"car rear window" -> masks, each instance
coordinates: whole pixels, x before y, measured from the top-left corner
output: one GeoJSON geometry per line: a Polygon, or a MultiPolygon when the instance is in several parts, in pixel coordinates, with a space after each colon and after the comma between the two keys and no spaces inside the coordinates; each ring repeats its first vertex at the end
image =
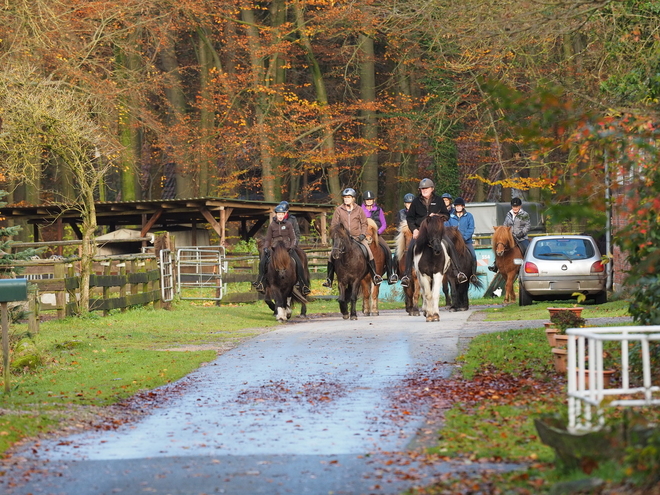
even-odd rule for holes
{"type": "Polygon", "coordinates": [[[536,244],[533,253],[535,258],[542,259],[585,259],[593,257],[595,253],[593,245],[588,239],[550,239],[540,241],[536,244]]]}

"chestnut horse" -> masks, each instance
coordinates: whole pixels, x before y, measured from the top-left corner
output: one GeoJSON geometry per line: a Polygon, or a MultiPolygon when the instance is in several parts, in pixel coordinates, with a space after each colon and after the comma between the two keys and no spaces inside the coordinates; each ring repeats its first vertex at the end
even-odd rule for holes
{"type": "Polygon", "coordinates": [[[339,292],[338,300],[340,309],[344,319],[357,320],[356,303],[359,293],[361,282],[369,272],[366,258],[362,248],[357,241],[353,240],[343,225],[339,223],[331,229],[330,234],[333,244],[330,256],[333,263],[338,284],[339,292]]]}
{"type": "MultiPolygon", "coordinates": [[[[399,227],[396,239],[395,251],[398,265],[399,273],[405,273],[405,264],[406,254],[412,239],[412,234],[406,222],[402,222],[399,227]]],[[[409,316],[419,316],[420,314],[418,303],[420,295],[420,286],[416,271],[412,269],[411,274],[411,282],[408,287],[403,288],[405,300],[405,307],[409,316]]]]}
{"type": "Polygon", "coordinates": [[[514,263],[514,259],[523,257],[520,249],[515,242],[511,231],[511,227],[499,226],[495,228],[492,238],[492,244],[495,255],[495,260],[498,271],[506,280],[505,289],[505,296],[504,303],[511,303],[516,302],[516,294],[513,287],[514,282],[519,272],[520,266],[514,263]]]}
{"type": "MultiPolygon", "coordinates": [[[[299,300],[302,304],[301,311],[301,316],[306,317],[306,300],[299,291],[294,292],[298,280],[295,262],[285,247],[279,243],[273,246],[265,276],[267,289],[267,297],[266,302],[273,310],[278,321],[284,322],[290,318],[292,313],[292,303],[294,298],[299,300]]],[[[297,248],[305,273],[308,270],[306,254],[297,248]]]]}
{"type": "MultiPolygon", "coordinates": [[[[376,272],[382,276],[386,269],[386,256],[391,256],[390,250],[383,239],[378,235],[378,227],[374,220],[367,218],[367,239],[369,242],[369,247],[373,255],[376,272]]],[[[373,279],[369,271],[361,281],[362,291],[362,311],[365,316],[379,316],[378,306],[379,286],[372,283],[373,279]]]]}

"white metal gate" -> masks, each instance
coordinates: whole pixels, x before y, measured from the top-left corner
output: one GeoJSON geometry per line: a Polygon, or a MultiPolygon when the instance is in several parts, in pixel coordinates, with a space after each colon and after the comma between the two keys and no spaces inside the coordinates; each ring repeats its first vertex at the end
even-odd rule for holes
{"type": "Polygon", "coordinates": [[[174,282],[174,276],[172,254],[170,250],[164,250],[166,249],[160,251],[159,255],[160,259],[161,289],[161,299],[165,302],[169,302],[173,300],[175,291],[174,282]]]}
{"type": "Polygon", "coordinates": [[[177,249],[177,289],[180,299],[199,300],[221,300],[227,288],[223,282],[223,275],[227,270],[227,264],[225,260],[225,248],[220,246],[199,246],[195,247],[184,247],[177,249]]]}

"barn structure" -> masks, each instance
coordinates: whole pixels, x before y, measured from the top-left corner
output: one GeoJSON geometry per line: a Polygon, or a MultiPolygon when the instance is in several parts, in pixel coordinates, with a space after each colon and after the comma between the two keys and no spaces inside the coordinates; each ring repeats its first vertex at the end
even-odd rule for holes
{"type": "MultiPolygon", "coordinates": [[[[152,230],[170,231],[179,229],[184,226],[191,231],[192,245],[199,245],[197,232],[201,225],[209,224],[219,237],[221,245],[225,245],[227,237],[227,228],[230,223],[236,224],[239,236],[245,241],[253,237],[272,216],[274,207],[279,203],[212,197],[199,198],[110,202],[101,202],[95,203],[97,222],[99,226],[106,226],[109,233],[124,228],[137,228],[143,238],[152,230]]],[[[62,241],[64,236],[64,226],[69,225],[79,240],[82,238],[80,227],[82,220],[79,210],[58,204],[33,205],[6,205],[0,209],[0,216],[14,225],[24,225],[32,228],[33,242],[48,241],[62,241]],[[45,239],[41,232],[48,229],[49,238],[45,239]]],[[[309,226],[316,225],[316,229],[323,245],[327,245],[327,215],[335,209],[334,205],[298,203],[290,203],[290,212],[309,226]]]]}

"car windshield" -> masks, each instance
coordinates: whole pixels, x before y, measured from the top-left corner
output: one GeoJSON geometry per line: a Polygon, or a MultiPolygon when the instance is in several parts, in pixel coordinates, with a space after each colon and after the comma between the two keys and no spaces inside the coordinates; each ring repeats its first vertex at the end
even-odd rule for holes
{"type": "Polygon", "coordinates": [[[595,253],[592,243],[587,239],[572,239],[561,238],[557,239],[548,239],[540,241],[536,244],[533,254],[537,259],[565,259],[572,260],[585,259],[593,257],[595,253]]]}

